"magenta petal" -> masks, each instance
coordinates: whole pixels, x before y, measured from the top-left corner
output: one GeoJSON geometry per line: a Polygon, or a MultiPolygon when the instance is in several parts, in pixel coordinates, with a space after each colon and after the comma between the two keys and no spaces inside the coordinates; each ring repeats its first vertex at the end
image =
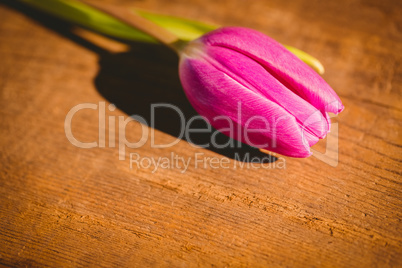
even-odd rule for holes
{"type": "Polygon", "coordinates": [[[330,132],[331,124],[331,120],[327,112],[325,112],[325,116],[328,123],[328,126],[327,133],[330,132]]]}
{"type": "Polygon", "coordinates": [[[206,59],[213,65],[249,89],[276,103],[292,115],[293,115],[300,126],[319,138],[323,138],[327,134],[328,126],[328,122],[321,112],[302,98],[287,88],[267,71],[264,67],[254,60],[238,52],[222,47],[207,46],[205,50],[207,57],[206,59]]]}
{"type": "Polygon", "coordinates": [[[217,68],[201,56],[194,58],[190,58],[182,56],[180,64],[180,78],[186,94],[190,102],[198,112],[208,120],[214,128],[221,130],[228,127],[228,122],[225,120],[215,120],[224,116],[231,119],[235,128],[239,127],[243,131],[247,124],[247,129],[258,130],[252,132],[246,137],[237,131],[221,131],[225,134],[230,136],[235,139],[256,147],[262,148],[285,155],[295,157],[306,157],[311,155],[309,148],[309,142],[301,129],[294,116],[290,114],[283,108],[274,102],[248,88],[217,68]],[[241,102],[241,111],[237,110],[241,102]],[[241,114],[239,119],[238,112],[241,114]]]}
{"type": "Polygon", "coordinates": [[[344,108],[338,96],[328,84],[314,71],[279,43],[265,35],[255,30],[239,27],[225,27],[206,34],[200,40],[207,45],[225,47],[237,51],[254,59],[263,65],[280,81],[323,113],[328,112],[337,113],[341,112],[344,108]]]}
{"type": "Polygon", "coordinates": [[[316,144],[319,140],[320,139],[316,136],[312,134],[311,133],[311,132],[305,130],[303,131],[304,139],[306,139],[310,147],[316,144]]]}

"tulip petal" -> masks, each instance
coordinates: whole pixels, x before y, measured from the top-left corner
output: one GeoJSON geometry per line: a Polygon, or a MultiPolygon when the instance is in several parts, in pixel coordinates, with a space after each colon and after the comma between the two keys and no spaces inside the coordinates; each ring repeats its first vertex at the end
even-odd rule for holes
{"type": "Polygon", "coordinates": [[[212,126],[218,130],[227,129],[228,125],[227,121],[215,119],[226,115],[233,123],[234,130],[240,129],[255,130],[245,135],[238,131],[220,131],[224,134],[248,144],[252,146],[265,149],[285,155],[295,157],[306,157],[310,155],[309,142],[303,134],[303,131],[294,117],[283,108],[274,102],[248,88],[212,64],[200,54],[197,54],[194,58],[187,55],[182,55],[179,68],[180,77],[185,92],[190,102],[196,110],[210,122],[212,126]]]}
{"type": "Polygon", "coordinates": [[[289,113],[294,116],[301,128],[320,138],[326,137],[328,127],[326,119],[319,110],[290,90],[273,76],[262,66],[254,60],[240,53],[226,48],[220,47],[209,46],[204,48],[205,52],[206,58],[210,63],[252,91],[265,97],[279,105],[289,113]]]}
{"type": "Polygon", "coordinates": [[[224,27],[211,32],[201,37],[200,41],[207,45],[230,48],[250,57],[266,67],[280,81],[286,82],[291,90],[307,101],[323,113],[330,112],[337,114],[343,110],[343,106],[340,99],[330,86],[314,71],[280,44],[269,37],[257,31],[251,29],[239,27],[224,27]]]}
{"type": "Polygon", "coordinates": [[[319,140],[320,139],[316,136],[312,134],[310,133],[312,132],[307,131],[303,131],[303,133],[304,137],[302,138],[306,139],[310,147],[316,144],[319,140]]]}

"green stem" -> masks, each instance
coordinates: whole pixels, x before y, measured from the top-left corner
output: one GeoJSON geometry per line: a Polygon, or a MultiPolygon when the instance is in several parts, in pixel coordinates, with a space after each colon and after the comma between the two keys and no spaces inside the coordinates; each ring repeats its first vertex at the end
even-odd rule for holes
{"type": "Polygon", "coordinates": [[[127,25],[137,29],[153,37],[163,44],[169,47],[178,53],[182,47],[180,39],[174,34],[162,27],[156,24],[151,21],[140,16],[126,9],[117,6],[107,5],[91,2],[84,0],[78,0],[81,2],[98,10],[106,13],[119,20],[127,25]]]}
{"type": "MultiPolygon", "coordinates": [[[[114,13],[110,12],[106,13],[80,2],[76,0],[18,0],[58,17],[103,34],[122,39],[156,43],[160,41],[176,51],[180,49],[186,41],[190,41],[197,38],[202,35],[219,27],[220,26],[207,24],[200,22],[176,17],[157,14],[145,11],[137,10],[134,11],[119,9],[120,16],[124,13],[123,17],[116,18],[114,13]],[[153,32],[149,32],[149,28],[138,25],[139,20],[138,16],[142,19],[143,25],[148,25],[152,23],[153,32]],[[127,17],[136,20],[136,26],[127,23],[127,17]],[[164,34],[161,34],[163,28],[164,34]],[[154,27],[158,24],[158,28],[154,27]]],[[[290,46],[286,46],[286,48],[311,67],[322,75],[325,67],[314,57],[300,50],[290,46]]]]}

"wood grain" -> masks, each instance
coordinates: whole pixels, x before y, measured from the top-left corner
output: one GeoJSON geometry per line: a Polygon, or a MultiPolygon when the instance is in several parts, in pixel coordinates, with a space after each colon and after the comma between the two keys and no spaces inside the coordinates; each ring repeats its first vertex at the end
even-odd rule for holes
{"type": "MultiPolygon", "coordinates": [[[[163,13],[226,25],[238,25],[255,28],[286,44],[297,47],[319,58],[327,69],[324,77],[340,96],[346,108],[334,121],[339,125],[339,165],[333,168],[313,157],[306,159],[285,158],[285,167],[238,166],[242,163],[229,157],[232,152],[195,148],[184,140],[170,148],[152,149],[149,141],[139,149],[127,149],[126,154],[132,153],[151,158],[178,156],[192,160],[186,173],[181,167],[160,169],[130,167],[129,159],[119,160],[118,148],[109,146],[109,119],[106,123],[106,148],[81,149],[71,144],[66,137],[63,123],[71,107],[83,103],[114,103],[118,109],[105,113],[117,120],[135,114],[148,118],[151,103],[166,102],[180,106],[188,117],[195,114],[182,92],[177,73],[177,59],[173,53],[161,47],[134,43],[121,45],[114,41],[91,34],[12,1],[0,3],[0,104],[2,108],[0,112],[0,263],[5,266],[30,267],[114,266],[137,267],[157,266],[168,267],[207,266],[260,267],[271,266],[402,267],[401,133],[402,45],[402,7],[398,1],[214,1],[210,0],[174,1],[151,0],[133,1],[102,1],[124,7],[134,6],[163,13]],[[195,165],[195,153],[202,153],[204,157],[227,159],[234,168],[205,168],[195,165]]],[[[98,111],[88,109],[75,115],[72,127],[77,139],[88,142],[98,140],[98,111]]],[[[165,114],[155,128],[155,140],[160,143],[174,140],[176,128],[165,114]]],[[[142,134],[142,125],[131,123],[126,130],[127,140],[138,141],[142,134]]]]}

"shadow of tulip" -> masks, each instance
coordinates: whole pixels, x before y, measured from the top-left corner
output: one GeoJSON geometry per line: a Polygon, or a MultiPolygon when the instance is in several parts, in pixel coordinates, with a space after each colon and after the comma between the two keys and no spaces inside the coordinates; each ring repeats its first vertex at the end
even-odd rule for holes
{"type": "MultiPolygon", "coordinates": [[[[132,45],[130,52],[103,55],[99,60],[100,70],[95,80],[96,88],[105,98],[128,115],[138,115],[142,117],[153,127],[172,136],[181,138],[193,143],[230,158],[245,161],[255,161],[272,162],[277,161],[276,157],[269,157],[257,149],[230,139],[230,138],[220,133],[215,136],[214,143],[211,139],[212,132],[200,133],[191,132],[186,138],[182,129],[188,125],[190,119],[198,115],[186,98],[178,76],[178,57],[168,49],[159,45],[137,43],[132,45]],[[168,104],[177,108],[177,110],[167,107],[154,108],[154,117],[152,117],[152,104],[168,104]],[[235,146],[226,146],[222,148],[217,148],[228,143],[235,146]],[[185,119],[183,123],[180,119],[181,112],[185,119]],[[206,147],[201,145],[210,145],[206,147]]],[[[191,129],[206,129],[207,123],[202,120],[193,120],[190,125],[191,129]]]]}
{"type": "MultiPolygon", "coordinates": [[[[183,91],[178,75],[178,58],[172,51],[160,45],[121,41],[130,45],[130,51],[121,53],[110,53],[80,37],[72,32],[70,24],[17,2],[6,0],[3,4],[15,9],[46,27],[88,49],[95,52],[99,55],[99,71],[94,81],[96,88],[103,97],[129,116],[136,115],[141,116],[152,127],[168,134],[188,141],[198,145],[208,145],[207,149],[227,157],[245,162],[249,161],[268,163],[277,161],[276,157],[266,155],[255,148],[235,141],[220,133],[215,136],[216,145],[232,144],[235,146],[215,146],[211,140],[211,133],[192,133],[187,137],[183,137],[182,130],[188,123],[190,119],[198,114],[189,103],[183,91]],[[154,121],[151,117],[152,105],[161,103],[173,105],[177,110],[170,108],[162,108],[154,109],[154,121]],[[184,125],[181,121],[178,110],[185,116],[184,125]]],[[[191,124],[191,129],[206,129],[206,122],[202,120],[194,120],[191,124]]]]}

